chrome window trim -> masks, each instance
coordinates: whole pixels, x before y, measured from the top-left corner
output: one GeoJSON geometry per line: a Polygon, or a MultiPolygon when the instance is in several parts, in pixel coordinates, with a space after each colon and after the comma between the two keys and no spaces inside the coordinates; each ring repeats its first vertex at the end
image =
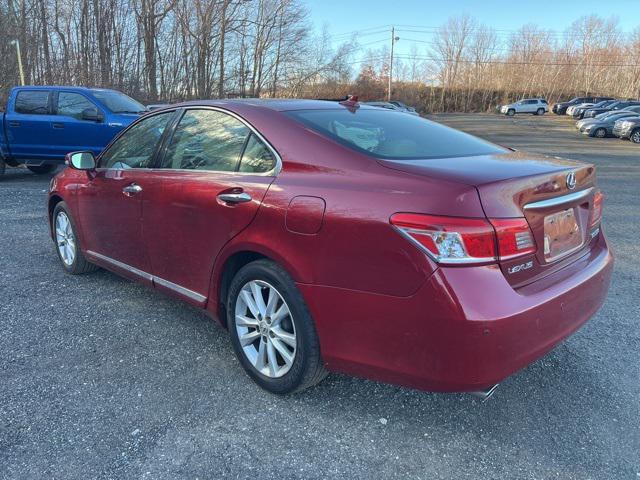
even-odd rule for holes
{"type": "Polygon", "coordinates": [[[155,284],[160,285],[200,303],[204,303],[206,301],[206,297],[198,293],[174,283],[156,276],[150,274],[127,264],[93,251],[87,250],[87,254],[110,264],[117,267],[132,273],[155,284]]]}
{"type": "Polygon", "coordinates": [[[524,205],[524,210],[529,210],[544,209],[558,206],[578,200],[585,198],[591,194],[594,190],[594,187],[590,187],[590,188],[562,196],[536,202],[531,203],[524,205]]]}

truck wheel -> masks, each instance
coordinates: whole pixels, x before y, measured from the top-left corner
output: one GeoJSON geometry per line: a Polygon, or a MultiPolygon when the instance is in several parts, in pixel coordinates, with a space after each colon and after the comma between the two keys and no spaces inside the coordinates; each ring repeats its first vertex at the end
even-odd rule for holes
{"type": "Polygon", "coordinates": [[[630,139],[633,143],[640,144],[640,128],[632,132],[631,136],[630,134],[630,139]]]}
{"type": "Polygon", "coordinates": [[[31,171],[36,174],[46,174],[50,173],[55,169],[56,165],[48,164],[44,164],[46,165],[31,166],[27,166],[27,168],[31,171]]]}

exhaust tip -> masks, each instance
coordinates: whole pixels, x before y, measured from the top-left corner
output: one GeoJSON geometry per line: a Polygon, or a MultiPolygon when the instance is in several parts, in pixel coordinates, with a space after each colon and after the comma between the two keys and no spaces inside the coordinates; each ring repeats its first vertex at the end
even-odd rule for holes
{"type": "Polygon", "coordinates": [[[483,402],[489,399],[494,393],[499,385],[500,384],[496,384],[486,389],[478,391],[468,392],[472,395],[478,398],[483,402]]]}

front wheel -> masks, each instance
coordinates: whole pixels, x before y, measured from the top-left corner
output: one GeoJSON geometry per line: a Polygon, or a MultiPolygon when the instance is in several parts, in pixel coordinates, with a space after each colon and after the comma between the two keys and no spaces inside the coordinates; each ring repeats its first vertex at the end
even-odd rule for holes
{"type": "Polygon", "coordinates": [[[87,261],[80,249],[78,242],[77,230],[69,212],[67,205],[63,202],[59,202],[55,208],[52,217],[52,226],[57,253],[65,271],[71,274],[81,274],[94,271],[98,268],[87,261]]]}
{"type": "Polygon", "coordinates": [[[27,166],[28,169],[32,172],[39,175],[51,173],[55,168],[56,166],[52,164],[46,164],[42,165],[33,166],[27,166]]]}
{"type": "Polygon", "coordinates": [[[0,177],[4,175],[6,168],[6,163],[4,159],[4,156],[0,154],[0,177]]]}
{"type": "Polygon", "coordinates": [[[633,143],[640,144],[640,128],[639,128],[635,130],[634,130],[630,136],[630,139],[633,143]]]}
{"type": "Polygon", "coordinates": [[[607,136],[607,132],[605,128],[597,128],[594,133],[594,137],[599,138],[604,138],[607,136]]]}
{"type": "Polygon", "coordinates": [[[508,116],[514,116],[516,112],[515,111],[514,109],[508,109],[507,113],[505,114],[508,116]]]}
{"type": "Polygon", "coordinates": [[[234,351],[244,369],[257,384],[266,390],[279,395],[301,391],[321,381],[327,374],[321,359],[319,342],[314,323],[302,296],[287,272],[277,264],[268,260],[259,260],[242,267],[232,280],[227,300],[227,310],[228,326],[234,351]]]}

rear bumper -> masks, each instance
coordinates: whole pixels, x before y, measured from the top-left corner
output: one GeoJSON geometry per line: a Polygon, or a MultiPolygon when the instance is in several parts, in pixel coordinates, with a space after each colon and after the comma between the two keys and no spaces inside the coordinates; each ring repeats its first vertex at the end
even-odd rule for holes
{"type": "Polygon", "coordinates": [[[595,247],[572,264],[528,286],[515,290],[510,286],[498,266],[439,268],[415,295],[401,298],[322,286],[298,285],[315,319],[321,343],[322,354],[328,369],[430,391],[475,391],[495,384],[539,358],[585,323],[603,304],[609,285],[614,261],[602,233],[595,247]]]}

